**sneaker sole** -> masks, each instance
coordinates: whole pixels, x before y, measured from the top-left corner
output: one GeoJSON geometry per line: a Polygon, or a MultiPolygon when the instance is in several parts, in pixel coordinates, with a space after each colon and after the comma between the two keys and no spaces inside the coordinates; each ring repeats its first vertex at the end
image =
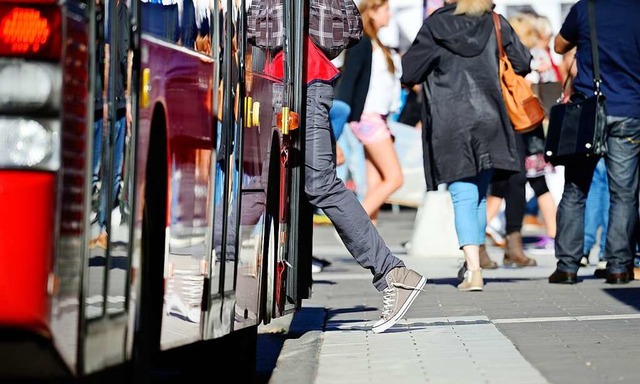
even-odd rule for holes
{"type": "Polygon", "coordinates": [[[467,288],[458,288],[459,291],[463,292],[478,291],[482,291],[483,289],[483,287],[471,287],[467,288]]]}
{"type": "Polygon", "coordinates": [[[396,315],[384,323],[378,324],[377,323],[372,326],[372,331],[375,333],[381,333],[392,327],[394,325],[402,318],[419,294],[426,283],[426,279],[423,275],[419,282],[413,290],[409,296],[407,300],[401,308],[396,315]]]}

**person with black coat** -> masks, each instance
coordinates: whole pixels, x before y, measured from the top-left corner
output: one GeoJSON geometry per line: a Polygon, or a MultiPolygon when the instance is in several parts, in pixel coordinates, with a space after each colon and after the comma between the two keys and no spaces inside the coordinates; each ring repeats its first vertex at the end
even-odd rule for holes
{"type": "MultiPolygon", "coordinates": [[[[480,291],[484,285],[479,259],[479,247],[485,242],[486,212],[486,193],[494,171],[517,172],[521,170],[523,158],[518,153],[514,130],[510,122],[502,96],[498,72],[498,50],[492,14],[494,3],[490,0],[460,0],[450,2],[427,18],[412,45],[402,58],[403,70],[402,82],[409,86],[422,83],[423,97],[423,149],[425,177],[428,190],[436,190],[439,184],[448,184],[454,207],[455,226],[460,248],[463,250],[468,268],[463,281],[458,287],[461,291],[480,291]]],[[[517,74],[524,75],[530,72],[531,55],[507,21],[500,16],[503,47],[517,74]]]]}

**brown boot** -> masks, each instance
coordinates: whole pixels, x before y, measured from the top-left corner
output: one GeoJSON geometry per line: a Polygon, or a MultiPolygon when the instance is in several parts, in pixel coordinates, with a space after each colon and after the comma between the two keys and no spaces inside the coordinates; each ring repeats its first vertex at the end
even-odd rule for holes
{"type": "Polygon", "coordinates": [[[536,260],[528,257],[524,254],[523,249],[522,240],[522,236],[520,232],[512,232],[506,236],[506,244],[504,258],[503,262],[504,266],[522,267],[531,266],[536,266],[537,264],[536,260]]]}
{"type": "Polygon", "coordinates": [[[498,264],[490,258],[487,252],[485,244],[481,244],[479,247],[479,253],[480,257],[479,261],[480,263],[480,267],[483,269],[496,269],[498,268],[498,264]]]}

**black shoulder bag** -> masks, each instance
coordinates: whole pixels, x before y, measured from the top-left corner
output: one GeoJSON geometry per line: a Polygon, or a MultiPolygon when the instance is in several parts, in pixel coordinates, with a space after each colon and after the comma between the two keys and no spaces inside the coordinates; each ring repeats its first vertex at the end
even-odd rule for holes
{"type": "Polygon", "coordinates": [[[588,0],[588,10],[591,48],[594,71],[594,94],[588,98],[582,94],[574,94],[569,102],[556,104],[551,109],[545,147],[545,159],[553,165],[563,165],[572,160],[584,156],[602,156],[606,154],[607,148],[606,142],[607,138],[606,125],[606,99],[600,88],[602,82],[599,67],[599,59],[595,26],[595,13],[594,0],[588,0]]]}

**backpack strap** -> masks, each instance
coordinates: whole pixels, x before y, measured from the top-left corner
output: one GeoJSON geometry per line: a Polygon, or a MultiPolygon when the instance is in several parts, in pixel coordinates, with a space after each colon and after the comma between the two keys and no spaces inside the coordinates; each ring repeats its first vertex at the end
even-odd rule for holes
{"type": "Polygon", "coordinates": [[[595,0],[588,0],[588,13],[589,25],[590,39],[594,76],[594,94],[601,94],[600,87],[602,80],[600,76],[599,56],[596,30],[595,19],[595,0]]]}

